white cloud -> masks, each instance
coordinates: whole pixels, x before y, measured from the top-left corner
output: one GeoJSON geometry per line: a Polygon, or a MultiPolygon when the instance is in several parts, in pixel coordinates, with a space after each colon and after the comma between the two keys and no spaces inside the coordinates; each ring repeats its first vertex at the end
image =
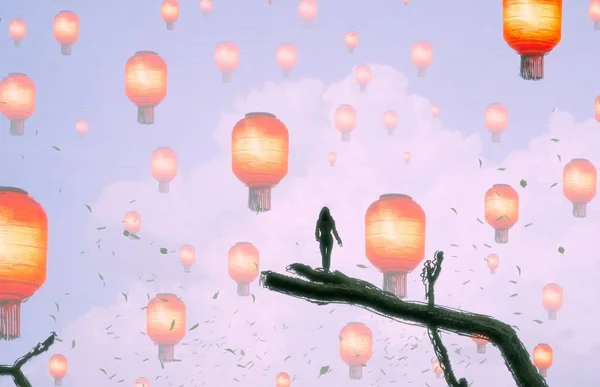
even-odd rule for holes
{"type": "MultiPolygon", "coordinates": [[[[427,260],[440,248],[448,256],[438,286],[438,303],[492,315],[519,327],[522,340],[530,350],[539,342],[546,342],[555,348],[555,365],[548,371],[550,385],[596,385],[600,380],[590,372],[580,375],[579,369],[594,369],[594,349],[600,347],[600,335],[595,337],[583,326],[582,319],[596,320],[600,315],[595,305],[600,264],[594,254],[594,241],[600,231],[598,200],[588,204],[588,218],[578,220],[571,215],[571,205],[561,192],[562,166],[572,158],[584,157],[600,166],[600,133],[598,123],[578,123],[566,112],[555,112],[550,119],[548,134],[532,140],[527,149],[512,152],[500,165],[489,164],[481,154],[481,139],[442,127],[441,120],[431,117],[431,105],[424,97],[408,94],[407,79],[391,67],[372,65],[373,79],[367,93],[361,93],[351,74],[329,87],[315,80],[269,84],[236,103],[232,111],[224,114],[214,135],[221,156],[181,174],[172,184],[170,194],[161,196],[152,180],[117,182],[107,187],[93,207],[97,222],[117,229],[126,211],[134,208],[143,216],[143,235],[159,237],[175,249],[185,242],[196,246],[198,259],[192,270],[209,277],[190,285],[185,293],[168,273],[177,260],[162,261],[162,286],[177,289],[188,306],[188,326],[201,322],[183,341],[201,340],[205,347],[178,345],[176,355],[184,361],[160,369],[152,343],[143,335],[145,294],[159,291],[153,283],[131,284],[127,305],[121,297],[110,307],[92,310],[65,329],[63,346],[69,347],[72,337],[78,341],[76,349],[56,347],[72,359],[69,377],[74,385],[107,386],[99,367],[131,384],[138,377],[167,377],[172,384],[238,386],[237,378],[245,385],[273,384],[276,373],[283,371],[296,376],[292,385],[341,385],[348,382],[348,371],[337,355],[338,331],[349,321],[360,320],[370,325],[377,339],[364,381],[358,384],[411,381],[413,385],[441,385],[430,371],[432,350],[426,339],[411,351],[412,335],[422,339],[425,330],[384,320],[349,306],[321,307],[268,292],[252,283],[256,301],[235,296],[236,286],[226,275],[227,249],[237,241],[251,241],[261,252],[261,269],[283,270],[287,264],[299,261],[319,266],[318,249],[314,240],[314,223],[321,205],[330,205],[345,246],[333,250],[333,267],[381,285],[382,275],[372,268],[360,269],[356,264],[369,264],[364,255],[364,211],[380,194],[392,192],[409,194],[422,205],[427,215],[427,260]],[[237,120],[249,111],[268,111],[276,114],[290,129],[290,173],[273,191],[273,212],[257,215],[246,209],[247,189],[230,173],[230,131],[237,120]],[[495,245],[493,228],[476,220],[483,219],[483,195],[494,183],[510,183],[520,194],[520,220],[510,232],[508,245],[495,245]],[[331,122],[334,109],[345,102],[356,106],[359,121],[350,143],[342,143],[331,122]],[[565,304],[556,321],[548,321],[541,305],[541,290],[547,282],[557,282],[564,288],[565,304]],[[383,111],[397,110],[400,124],[393,137],[388,137],[382,123],[383,111]],[[483,258],[493,251],[500,256],[500,268],[491,276],[483,258]],[[339,158],[334,168],[328,167],[327,152],[336,151],[339,158]],[[318,378],[320,366],[331,365],[333,373],[318,378]],[[406,166],[401,155],[408,150],[412,153],[412,163],[406,166]],[[105,328],[110,325],[119,339],[110,338],[105,328]],[[252,360],[253,369],[237,367],[252,360]],[[218,288],[221,293],[216,301],[211,298],[218,288]],[[528,182],[526,189],[519,186],[521,178],[528,182]],[[563,255],[557,252],[560,245],[567,250],[563,255]],[[225,348],[236,349],[235,357],[225,348]]],[[[488,355],[476,354],[476,345],[468,338],[449,336],[446,341],[464,347],[460,355],[453,353],[457,373],[482,386],[501,387],[514,385],[495,348],[488,346],[488,355]]],[[[417,272],[409,276],[409,298],[421,300],[424,291],[417,272]]],[[[132,249],[132,241],[116,235],[114,243],[132,249]]],[[[36,381],[46,382],[46,370],[36,381]]],[[[139,273],[129,264],[131,277],[139,273]]]]}

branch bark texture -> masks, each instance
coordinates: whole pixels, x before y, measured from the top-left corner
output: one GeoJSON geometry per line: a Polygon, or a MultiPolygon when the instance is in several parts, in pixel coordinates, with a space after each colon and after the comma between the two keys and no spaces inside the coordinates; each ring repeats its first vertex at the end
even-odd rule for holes
{"type": "Polygon", "coordinates": [[[11,376],[16,387],[33,387],[22,371],[22,367],[30,360],[34,357],[46,352],[54,343],[57,336],[53,331],[50,336],[44,341],[39,343],[30,351],[15,361],[12,366],[4,365],[0,365],[0,375],[4,376],[5,375],[11,376]]]}
{"type": "MultiPolygon", "coordinates": [[[[298,276],[294,277],[270,271],[262,271],[260,281],[263,287],[276,292],[322,305],[331,303],[355,305],[389,318],[427,327],[431,333],[441,330],[467,336],[482,336],[487,338],[501,353],[510,372],[518,387],[549,387],[532,363],[528,352],[518,337],[516,331],[509,325],[491,317],[435,305],[432,301],[428,304],[404,301],[366,281],[347,276],[339,271],[328,273],[315,270],[305,264],[295,263],[287,267],[287,272],[298,276]]],[[[457,380],[455,384],[450,386],[463,386],[466,379],[457,380]]],[[[429,260],[425,265],[431,265],[432,269],[436,266],[429,260]]],[[[428,296],[428,300],[433,300],[433,291],[428,296]]],[[[435,281],[427,283],[433,289],[435,281]]],[[[438,263],[437,277],[442,263],[438,263]]]]}

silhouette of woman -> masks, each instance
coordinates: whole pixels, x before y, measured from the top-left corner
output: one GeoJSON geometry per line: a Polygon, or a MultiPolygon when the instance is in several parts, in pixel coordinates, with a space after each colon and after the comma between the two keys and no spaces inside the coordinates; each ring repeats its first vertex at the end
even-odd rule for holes
{"type": "Polygon", "coordinates": [[[322,261],[322,267],[325,272],[329,272],[331,261],[331,256],[333,245],[333,236],[334,236],[339,246],[343,246],[342,242],[336,228],[335,221],[332,216],[328,207],[323,207],[320,212],[316,225],[315,234],[316,241],[319,242],[322,261]]]}

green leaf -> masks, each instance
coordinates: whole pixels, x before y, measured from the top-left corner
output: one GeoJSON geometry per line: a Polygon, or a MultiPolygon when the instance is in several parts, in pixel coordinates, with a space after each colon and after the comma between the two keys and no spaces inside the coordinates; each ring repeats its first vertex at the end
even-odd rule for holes
{"type": "Polygon", "coordinates": [[[60,148],[56,146],[52,146],[53,149],[57,151],[61,151],[61,149],[60,148]]]}
{"type": "Polygon", "coordinates": [[[455,208],[451,208],[449,209],[455,213],[455,215],[457,215],[457,210],[455,208]]]}
{"type": "Polygon", "coordinates": [[[522,179],[520,181],[520,186],[524,188],[526,188],[528,184],[526,180],[522,179]]]}
{"type": "Polygon", "coordinates": [[[560,254],[564,254],[565,252],[565,248],[561,246],[559,246],[558,249],[558,251],[560,254]]]}
{"type": "Polygon", "coordinates": [[[480,168],[481,168],[483,163],[482,164],[482,160],[479,158],[478,157],[479,167],[480,168]]]}
{"type": "Polygon", "coordinates": [[[85,206],[88,210],[91,214],[92,212],[92,210],[90,206],[89,205],[85,205],[85,206]]]}
{"type": "Polygon", "coordinates": [[[543,321],[535,319],[533,321],[539,324],[543,324],[543,321]]]}
{"type": "Polygon", "coordinates": [[[520,315],[523,313],[519,312],[515,312],[512,314],[516,315],[520,315]]]}
{"type": "Polygon", "coordinates": [[[235,351],[229,348],[226,348],[225,351],[229,352],[234,355],[236,354],[235,351]]]}
{"type": "Polygon", "coordinates": [[[510,298],[514,298],[514,297],[518,296],[518,293],[513,293],[515,294],[511,294],[510,297],[510,298]]]}
{"type": "Polygon", "coordinates": [[[168,249],[163,247],[161,248],[160,249],[160,253],[164,255],[168,253],[168,249]]]}
{"type": "Polygon", "coordinates": [[[557,186],[558,183],[554,183],[549,187],[552,188],[556,186],[557,186]]]}
{"type": "Polygon", "coordinates": [[[557,153],[557,157],[559,161],[560,163],[562,160],[561,156],[558,154],[557,153]]]}
{"type": "Polygon", "coordinates": [[[526,228],[531,226],[532,225],[534,224],[532,223],[527,223],[529,224],[525,224],[524,227],[526,228]]]}
{"type": "Polygon", "coordinates": [[[498,171],[504,171],[507,169],[505,168],[497,168],[498,171]]]}
{"type": "Polygon", "coordinates": [[[71,349],[74,349],[76,345],[76,341],[74,340],[72,340],[72,345],[71,349]]]}
{"type": "Polygon", "coordinates": [[[189,330],[190,331],[192,331],[198,328],[199,327],[199,323],[197,323],[193,325],[189,330]]]}
{"type": "Polygon", "coordinates": [[[254,304],[256,299],[256,298],[254,294],[251,294],[253,302],[254,304]]]}
{"type": "Polygon", "coordinates": [[[550,141],[555,142],[559,142],[560,140],[561,139],[553,138],[551,139],[550,140],[550,141]]]}
{"type": "Polygon", "coordinates": [[[128,300],[128,297],[126,293],[122,292],[121,293],[124,298],[127,304],[128,300]]]}
{"type": "Polygon", "coordinates": [[[125,237],[129,237],[130,236],[130,232],[126,230],[125,231],[124,229],[123,234],[125,237]]]}
{"type": "Polygon", "coordinates": [[[516,264],[516,268],[518,272],[518,273],[520,277],[522,270],[521,272],[521,268],[517,265],[516,264]]]}
{"type": "Polygon", "coordinates": [[[170,330],[173,330],[175,326],[175,320],[172,320],[170,327],[169,331],[170,330]]]}
{"type": "Polygon", "coordinates": [[[326,374],[330,371],[330,366],[322,366],[320,369],[320,370],[318,378],[326,374]]]}
{"type": "Polygon", "coordinates": [[[96,227],[97,231],[101,231],[106,229],[108,227],[104,226],[102,227],[97,227],[97,229],[96,227]]]}
{"type": "Polygon", "coordinates": [[[364,269],[369,267],[368,266],[361,264],[357,264],[356,267],[364,269]]]}
{"type": "Polygon", "coordinates": [[[219,289],[212,297],[213,300],[216,300],[218,298],[219,294],[219,289]]]}

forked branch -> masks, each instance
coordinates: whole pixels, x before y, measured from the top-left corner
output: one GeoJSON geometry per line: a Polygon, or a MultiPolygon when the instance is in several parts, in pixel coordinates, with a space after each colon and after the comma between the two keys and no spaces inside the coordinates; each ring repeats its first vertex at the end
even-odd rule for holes
{"type": "Polygon", "coordinates": [[[34,357],[46,352],[54,343],[57,336],[53,331],[50,336],[44,341],[39,343],[30,351],[15,361],[12,366],[4,365],[0,365],[0,375],[6,375],[11,376],[16,387],[33,387],[22,371],[21,367],[34,357]]]}

